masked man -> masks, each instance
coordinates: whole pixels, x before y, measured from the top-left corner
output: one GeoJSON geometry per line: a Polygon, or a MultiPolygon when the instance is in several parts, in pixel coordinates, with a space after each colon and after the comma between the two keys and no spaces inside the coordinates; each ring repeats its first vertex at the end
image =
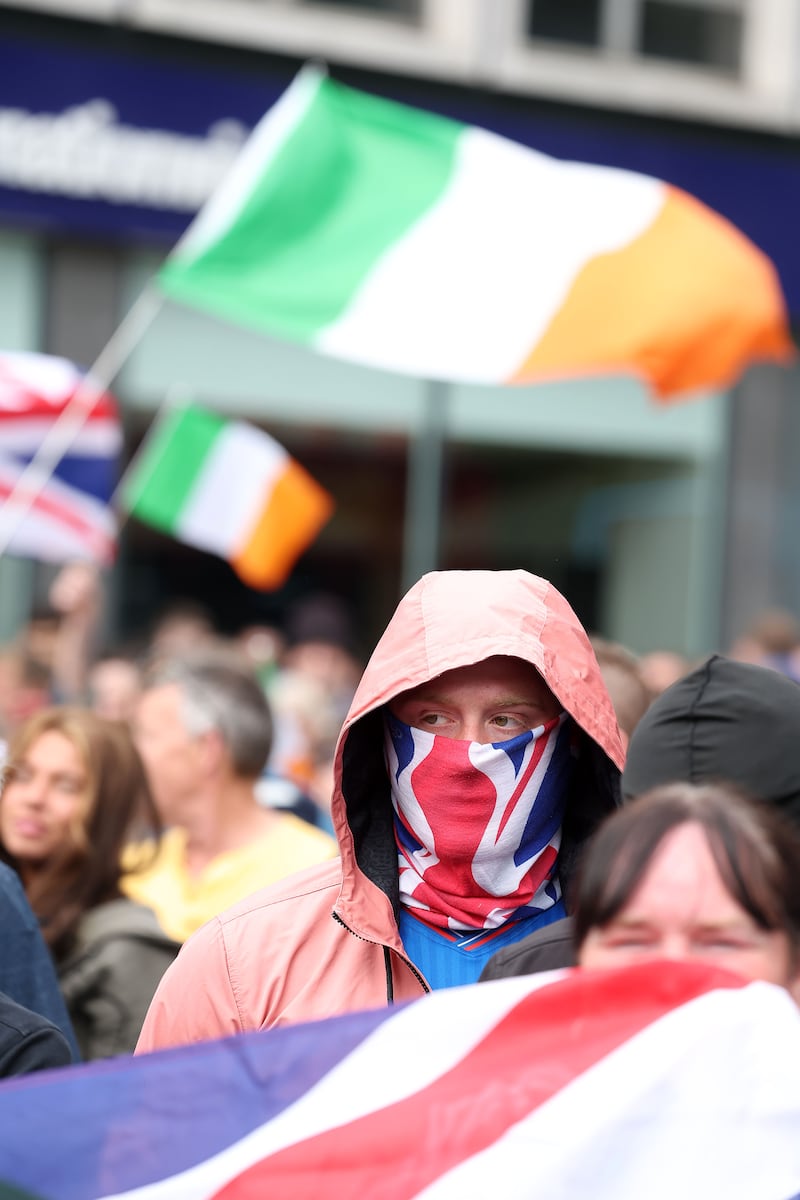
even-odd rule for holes
{"type": "Polygon", "coordinates": [[[569,883],[577,850],[603,817],[619,804],[623,755],[616,718],[586,633],[565,598],[547,581],[521,570],[442,572],[426,575],[404,596],[366,667],[337,743],[331,811],[341,859],[306,870],[257,893],[209,923],[189,940],[162,981],[145,1023],[137,1052],[413,999],[431,988],[474,982],[490,954],[569,911],[569,883]]]}

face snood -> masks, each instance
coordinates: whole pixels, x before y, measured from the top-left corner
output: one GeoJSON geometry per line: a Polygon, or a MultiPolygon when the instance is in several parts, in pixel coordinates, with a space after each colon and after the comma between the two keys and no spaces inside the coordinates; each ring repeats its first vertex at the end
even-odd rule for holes
{"type": "Polygon", "coordinates": [[[400,901],[433,925],[454,930],[492,928],[542,912],[560,900],[560,887],[556,870],[565,802],[573,767],[572,722],[565,713],[546,724],[507,741],[488,744],[451,739],[408,726],[387,711],[385,723],[385,743],[394,812],[395,837],[399,854],[400,901]]]}

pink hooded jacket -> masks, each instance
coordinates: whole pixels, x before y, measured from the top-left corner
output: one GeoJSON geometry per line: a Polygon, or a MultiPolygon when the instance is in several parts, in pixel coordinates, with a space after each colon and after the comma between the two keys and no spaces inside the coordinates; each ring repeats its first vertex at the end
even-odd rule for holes
{"type": "Polygon", "coordinates": [[[567,806],[558,865],[564,886],[575,850],[605,814],[619,804],[623,752],[614,711],[586,633],[568,603],[549,582],[521,570],[440,572],[426,575],[403,598],[367,665],[337,743],[331,813],[342,857],[291,876],[257,893],[211,921],[190,938],[162,980],[146,1018],[136,1053],[418,998],[429,986],[404,952],[397,925],[398,875],[389,784],[384,759],[382,707],[392,698],[451,669],[470,665],[495,655],[511,655],[531,663],[585,734],[567,806]]]}

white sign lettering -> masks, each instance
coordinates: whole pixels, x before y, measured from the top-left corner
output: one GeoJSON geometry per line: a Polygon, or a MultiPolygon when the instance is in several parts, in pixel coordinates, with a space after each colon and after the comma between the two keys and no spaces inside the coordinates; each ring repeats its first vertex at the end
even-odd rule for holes
{"type": "Polygon", "coordinates": [[[119,123],[114,105],[103,99],[95,99],[57,114],[35,113],[19,108],[0,108],[0,185],[79,198],[190,212],[197,211],[224,175],[247,137],[247,130],[235,120],[218,121],[204,138],[157,130],[141,129],[119,123]]]}

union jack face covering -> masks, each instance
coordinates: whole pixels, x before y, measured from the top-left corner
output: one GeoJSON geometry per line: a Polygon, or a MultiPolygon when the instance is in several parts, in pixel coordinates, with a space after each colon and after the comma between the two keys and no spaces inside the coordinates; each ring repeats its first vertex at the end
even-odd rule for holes
{"type": "Polygon", "coordinates": [[[565,712],[543,725],[507,741],[489,744],[452,739],[409,726],[387,711],[385,725],[386,758],[390,776],[399,867],[401,902],[434,926],[452,930],[489,929],[542,912],[558,902],[561,893],[556,869],[565,801],[574,762],[572,721],[565,712]]]}

